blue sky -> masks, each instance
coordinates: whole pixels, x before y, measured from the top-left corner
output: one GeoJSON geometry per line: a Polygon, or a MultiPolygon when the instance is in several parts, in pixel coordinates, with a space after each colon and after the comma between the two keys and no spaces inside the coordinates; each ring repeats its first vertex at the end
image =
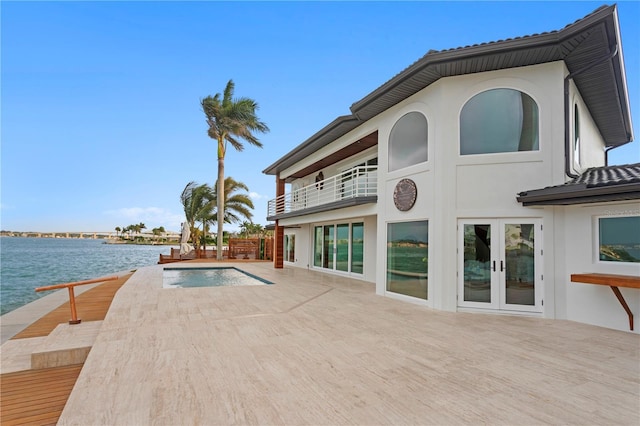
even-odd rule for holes
{"type": "MultiPolygon", "coordinates": [[[[1,26],[1,229],[19,231],[107,231],[143,221],[149,229],[159,226],[178,231],[183,217],[179,196],[187,182],[214,183],[217,171],[215,144],[207,135],[200,99],[222,91],[231,77],[236,84],[236,96],[252,97],[260,104],[259,117],[269,125],[271,132],[261,136],[263,150],[247,145],[243,153],[228,149],[225,165],[226,174],[249,185],[255,205],[253,222],[266,224],[266,202],[275,195],[275,179],[260,172],[338,116],[348,114],[349,107],[432,49],[439,50],[560,29],[594,11],[602,2],[106,2],[0,2],[1,26]]],[[[640,2],[624,1],[618,4],[632,114],[638,136],[640,109],[640,2]]],[[[610,153],[610,165],[640,162],[640,144],[636,141],[610,153]]]]}

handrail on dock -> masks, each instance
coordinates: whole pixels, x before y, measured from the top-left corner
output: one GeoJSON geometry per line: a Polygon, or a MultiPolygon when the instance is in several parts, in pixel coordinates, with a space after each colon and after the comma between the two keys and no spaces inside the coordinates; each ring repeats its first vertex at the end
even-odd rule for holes
{"type": "Polygon", "coordinates": [[[81,285],[96,283],[100,282],[117,280],[120,277],[116,276],[110,276],[110,277],[94,279],[87,280],[53,285],[43,287],[39,287],[34,290],[37,292],[52,290],[57,289],[67,288],[69,292],[69,300],[71,311],[71,319],[68,324],[77,324],[81,323],[81,319],[77,318],[76,306],[75,302],[74,287],[81,285]]]}

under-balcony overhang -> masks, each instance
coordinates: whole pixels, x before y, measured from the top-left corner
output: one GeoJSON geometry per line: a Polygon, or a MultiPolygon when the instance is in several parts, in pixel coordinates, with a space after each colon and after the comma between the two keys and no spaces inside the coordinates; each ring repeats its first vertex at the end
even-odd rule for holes
{"type": "MultiPolygon", "coordinates": [[[[296,179],[315,174],[319,171],[331,165],[351,157],[372,147],[378,145],[378,132],[374,131],[366,136],[322,158],[310,165],[293,173],[285,178],[285,182],[290,183],[296,179]]],[[[303,149],[290,153],[286,160],[273,165],[264,170],[263,173],[270,174],[277,174],[281,171],[286,169],[301,160],[311,155],[319,149],[334,141],[330,138],[326,138],[326,142],[323,146],[317,145],[313,145],[313,149],[303,149]]]]}
{"type": "Polygon", "coordinates": [[[337,201],[326,204],[289,212],[267,217],[267,220],[272,221],[294,217],[298,217],[318,213],[362,205],[365,204],[377,203],[377,195],[371,196],[361,196],[337,201]]]}

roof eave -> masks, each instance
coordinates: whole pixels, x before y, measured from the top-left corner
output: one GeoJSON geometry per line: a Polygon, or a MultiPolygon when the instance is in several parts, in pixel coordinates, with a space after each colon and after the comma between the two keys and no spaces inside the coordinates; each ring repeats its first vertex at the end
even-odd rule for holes
{"type": "Polygon", "coordinates": [[[314,152],[333,141],[333,140],[324,141],[324,145],[317,142],[334,130],[341,126],[348,125],[350,122],[354,124],[353,128],[357,127],[358,118],[352,115],[347,115],[338,117],[319,131],[275,162],[261,172],[268,175],[274,175],[287,168],[314,152]]]}
{"type": "Polygon", "coordinates": [[[626,184],[591,187],[583,184],[577,185],[570,185],[523,192],[518,194],[517,201],[526,206],[563,205],[584,204],[599,202],[631,200],[640,199],[640,181],[626,184]]]}

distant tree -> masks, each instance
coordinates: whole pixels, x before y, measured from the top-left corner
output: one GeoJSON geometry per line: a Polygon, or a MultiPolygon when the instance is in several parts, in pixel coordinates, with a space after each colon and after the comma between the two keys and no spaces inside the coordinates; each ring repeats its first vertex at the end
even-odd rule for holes
{"type": "Polygon", "coordinates": [[[263,226],[259,224],[255,224],[249,221],[245,221],[241,223],[240,231],[240,235],[244,238],[253,238],[260,237],[264,232],[263,226]]]}
{"type": "Polygon", "coordinates": [[[116,234],[117,238],[120,234],[121,228],[118,226],[115,227],[116,234]]]}
{"type": "Polygon", "coordinates": [[[240,235],[245,238],[249,238],[248,237],[250,231],[249,230],[252,224],[248,221],[243,221],[240,227],[240,235]]]}
{"type": "MultiPolygon", "coordinates": [[[[264,133],[269,131],[268,127],[264,122],[260,121],[256,113],[258,105],[253,99],[245,98],[233,99],[235,84],[229,79],[222,96],[219,92],[214,97],[208,96],[200,101],[208,127],[208,135],[217,142],[218,173],[216,189],[218,195],[217,204],[217,236],[223,236],[223,226],[225,209],[224,202],[226,198],[224,194],[225,187],[224,161],[228,142],[238,151],[243,151],[244,147],[241,140],[258,147],[262,147],[261,143],[254,134],[254,132],[264,133]]],[[[217,238],[217,259],[222,260],[222,238],[217,238]]]]}
{"type": "Polygon", "coordinates": [[[263,235],[264,233],[264,229],[262,225],[260,224],[252,224],[252,235],[255,237],[259,237],[263,235]]]}

